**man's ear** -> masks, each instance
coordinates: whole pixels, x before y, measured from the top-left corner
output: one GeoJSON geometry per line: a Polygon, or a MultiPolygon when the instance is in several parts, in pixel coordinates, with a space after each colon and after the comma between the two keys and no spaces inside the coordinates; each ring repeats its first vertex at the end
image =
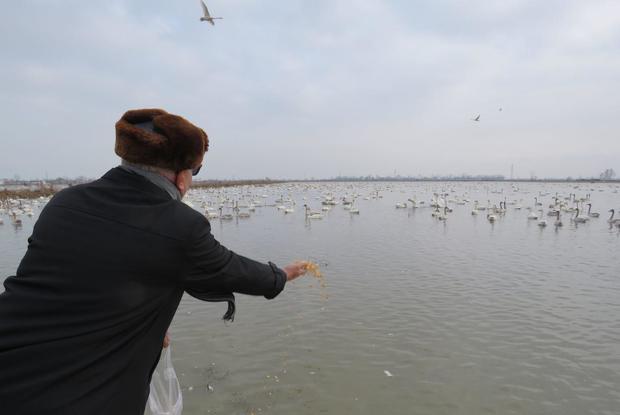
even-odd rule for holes
{"type": "Polygon", "coordinates": [[[184,180],[181,171],[176,174],[175,180],[175,184],[182,196],[184,195],[187,189],[186,188],[186,184],[184,180]]]}

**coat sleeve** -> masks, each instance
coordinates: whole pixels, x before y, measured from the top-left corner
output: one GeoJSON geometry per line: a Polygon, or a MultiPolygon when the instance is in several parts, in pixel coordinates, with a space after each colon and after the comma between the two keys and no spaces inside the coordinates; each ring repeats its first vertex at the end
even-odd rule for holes
{"type": "Polygon", "coordinates": [[[199,294],[211,293],[215,295],[237,293],[252,295],[261,295],[268,299],[274,298],[283,290],[286,280],[285,272],[272,263],[264,264],[237,254],[223,246],[212,236],[210,225],[206,218],[201,217],[194,228],[188,251],[190,266],[190,270],[185,280],[185,290],[190,294],[200,298],[199,294]]]}

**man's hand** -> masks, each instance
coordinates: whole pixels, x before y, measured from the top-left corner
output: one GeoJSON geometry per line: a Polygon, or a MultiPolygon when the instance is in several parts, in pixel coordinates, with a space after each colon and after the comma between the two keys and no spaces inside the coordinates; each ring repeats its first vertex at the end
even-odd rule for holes
{"type": "Polygon", "coordinates": [[[164,338],[163,344],[163,348],[167,348],[169,346],[170,342],[170,336],[168,332],[166,332],[166,334],[164,338]]]}
{"type": "Polygon", "coordinates": [[[297,261],[288,265],[283,268],[287,276],[287,281],[291,281],[302,275],[306,273],[307,261],[297,261]]]}

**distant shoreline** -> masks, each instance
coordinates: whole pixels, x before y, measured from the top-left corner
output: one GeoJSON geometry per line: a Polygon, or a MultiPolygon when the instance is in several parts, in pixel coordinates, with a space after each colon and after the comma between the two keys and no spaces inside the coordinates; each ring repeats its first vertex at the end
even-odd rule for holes
{"type": "Polygon", "coordinates": [[[44,187],[46,188],[32,189],[18,189],[14,190],[4,189],[0,190],[0,201],[4,201],[10,199],[33,199],[41,197],[48,197],[54,195],[59,189],[51,187],[44,187]]]}
{"type": "Polygon", "coordinates": [[[620,180],[616,179],[609,180],[593,179],[510,179],[460,178],[397,178],[357,179],[326,179],[304,180],[288,180],[284,182],[486,182],[509,183],[579,183],[590,183],[594,184],[599,183],[605,183],[620,184],[620,180]]]}
{"type": "MultiPolygon", "coordinates": [[[[203,180],[194,182],[191,187],[199,189],[218,188],[241,186],[254,186],[259,187],[285,183],[377,183],[410,182],[449,182],[454,183],[461,182],[465,183],[470,182],[501,183],[553,183],[576,184],[620,184],[620,180],[580,179],[513,179],[455,178],[382,178],[370,179],[366,178],[360,179],[348,178],[300,180],[298,179],[284,180],[259,179],[253,180],[203,180]]],[[[57,185],[40,185],[36,187],[25,185],[15,186],[12,190],[5,185],[0,190],[0,201],[11,199],[31,199],[51,196],[63,188],[71,186],[71,184],[57,185]]]]}
{"type": "Polygon", "coordinates": [[[240,186],[264,186],[285,183],[293,181],[288,180],[281,180],[259,179],[256,180],[202,180],[193,182],[191,188],[218,188],[240,186]]]}

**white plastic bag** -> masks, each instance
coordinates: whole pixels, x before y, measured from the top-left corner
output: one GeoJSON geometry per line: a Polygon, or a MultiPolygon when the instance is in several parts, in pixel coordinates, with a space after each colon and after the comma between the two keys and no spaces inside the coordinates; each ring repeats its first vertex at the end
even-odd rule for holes
{"type": "Polygon", "coordinates": [[[153,415],[181,415],[183,405],[180,384],[172,364],[171,353],[171,348],[169,345],[163,352],[159,363],[156,369],[153,373],[150,385],[149,404],[150,409],[153,415]]]}

